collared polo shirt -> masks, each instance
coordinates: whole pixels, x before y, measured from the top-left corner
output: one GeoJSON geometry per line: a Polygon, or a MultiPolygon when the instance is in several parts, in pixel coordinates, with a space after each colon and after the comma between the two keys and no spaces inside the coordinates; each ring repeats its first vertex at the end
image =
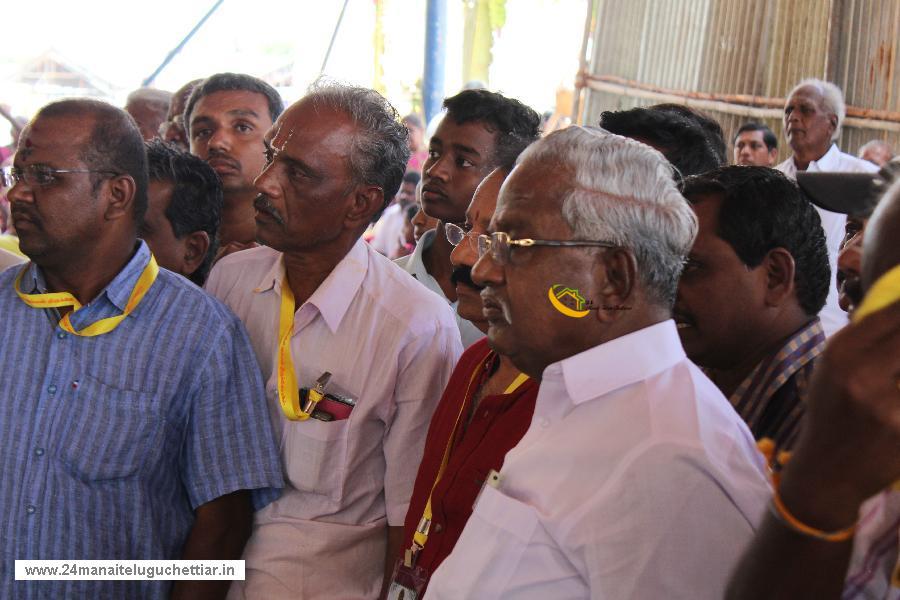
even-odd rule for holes
{"type": "MultiPolygon", "coordinates": [[[[0,598],[168,598],[171,581],[13,581],[14,559],[179,559],[198,506],[240,489],[254,490],[257,508],[277,497],[282,479],[265,402],[263,386],[247,336],[238,319],[220,303],[183,278],[163,269],[137,308],[111,332],[93,337],[73,336],[58,326],[57,310],[30,308],[14,293],[13,279],[25,268],[21,289],[26,293],[46,292],[41,270],[33,264],[0,273],[0,365],[4,366],[4,383],[0,388],[0,549],[0,598]]],[[[100,319],[121,314],[151,254],[142,241],[131,260],[94,300],[69,316],[76,331],[100,319]]]]}
{"type": "Polygon", "coordinates": [[[792,335],[778,350],[761,361],[730,396],[729,400],[735,409],[748,425],[756,439],[769,438],[775,443],[775,452],[790,451],[798,437],[806,410],[806,400],[810,380],[816,360],[824,349],[826,340],[819,319],[815,317],[792,335]]]}
{"type": "MultiPolygon", "coordinates": [[[[838,301],[839,296],[836,283],[837,259],[840,244],[845,236],[846,215],[815,207],[820,217],[828,249],[830,269],[832,274],[826,303],[819,315],[826,336],[830,336],[848,323],[847,313],[840,308],[838,301]]],[[[841,172],[874,173],[878,171],[878,167],[871,163],[840,151],[834,143],[818,161],[810,161],[806,172],[841,172]]],[[[790,178],[796,180],[797,169],[792,156],[775,167],[790,178]]]]}
{"type": "Polygon", "coordinates": [[[491,470],[499,470],[507,452],[517,444],[530,426],[539,384],[530,378],[511,393],[486,396],[479,402],[470,422],[465,426],[479,380],[474,381],[467,400],[466,393],[475,370],[482,372],[495,355],[483,338],[464,352],[446,388],[430,425],[423,458],[418,473],[404,528],[403,549],[409,548],[441,465],[452,431],[462,408],[461,421],[454,437],[448,464],[432,495],[432,522],[429,536],[424,548],[418,554],[416,564],[432,573],[451,552],[471,514],[477,496],[491,470]]]}
{"type": "Polygon", "coordinates": [[[314,419],[290,422],[283,414],[276,397],[278,331],[284,263],[282,254],[266,246],[231,254],[216,264],[205,286],[233,309],[248,329],[266,385],[272,420],[282,457],[286,486],[283,496],[256,515],[253,533],[245,551],[247,580],[232,585],[231,598],[360,598],[377,596],[382,583],[388,526],[403,526],[430,419],[462,349],[451,308],[360,239],[310,297],[295,310],[290,348],[299,386],[312,387],[325,370],[333,374],[326,390],[353,399],[356,403],[348,419],[326,422],[314,419]]]}
{"type": "Polygon", "coordinates": [[[426,598],[664,598],[721,599],[731,572],[749,542],[770,498],[764,462],[748,429],[712,382],[685,355],[673,321],[668,320],[623,336],[548,366],[543,374],[531,426],[518,445],[507,454],[496,485],[485,485],[455,549],[433,575],[426,598]]]}

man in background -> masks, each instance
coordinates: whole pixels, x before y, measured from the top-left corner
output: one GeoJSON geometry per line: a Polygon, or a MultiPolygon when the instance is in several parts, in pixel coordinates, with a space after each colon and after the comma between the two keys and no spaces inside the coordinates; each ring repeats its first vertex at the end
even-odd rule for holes
{"type": "Polygon", "coordinates": [[[881,168],[894,157],[893,148],[884,140],[872,140],[861,146],[858,152],[859,158],[870,162],[881,168]]]}
{"type": "Polygon", "coordinates": [[[222,182],[224,201],[219,232],[220,256],[255,246],[255,212],[253,201],[257,194],[253,182],[265,165],[264,135],[283,110],[283,103],[276,90],[261,80],[246,74],[219,73],[204,80],[194,88],[185,107],[184,118],[192,153],[206,161],[218,175],[222,182]]]}
{"type": "Polygon", "coordinates": [[[152,88],[141,88],[130,93],[126,102],[125,109],[134,119],[137,124],[142,136],[146,142],[158,136],[160,125],[165,121],[167,112],[173,95],[169,92],[152,88]]]}
{"type": "Polygon", "coordinates": [[[217,250],[217,234],[222,206],[222,189],[218,177],[208,164],[197,157],[177,149],[159,140],[147,143],[149,175],[148,194],[148,208],[141,225],[140,235],[147,243],[160,266],[186,277],[199,286],[205,282],[217,250]]]}
{"type": "MultiPolygon", "coordinates": [[[[792,151],[792,156],[775,167],[794,180],[799,172],[846,172],[873,173],[879,170],[877,166],[840,151],[835,142],[839,138],[845,114],[845,106],[842,91],[832,83],[816,79],[807,79],[796,85],[788,96],[783,119],[784,132],[792,151]]],[[[839,307],[837,289],[834,277],[839,246],[844,236],[846,216],[817,208],[825,232],[829,255],[829,264],[833,275],[828,297],[820,316],[826,336],[831,335],[847,323],[846,313],[839,307]]]]}
{"type": "Polygon", "coordinates": [[[761,166],[770,167],[774,166],[777,158],[777,138],[770,128],[760,123],[751,122],[745,124],[740,127],[733,141],[733,152],[734,164],[739,165],[761,166]]]}

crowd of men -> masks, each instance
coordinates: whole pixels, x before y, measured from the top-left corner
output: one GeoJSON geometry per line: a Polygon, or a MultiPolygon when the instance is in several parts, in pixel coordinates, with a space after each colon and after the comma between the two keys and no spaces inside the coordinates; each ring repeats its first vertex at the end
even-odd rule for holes
{"type": "Polygon", "coordinates": [[[186,84],[174,94],[139,89],[123,110],[95,99],[60,100],[44,106],[22,129],[2,182],[10,204],[12,253],[0,253],[0,452],[6,459],[0,477],[0,598],[840,598],[896,598],[900,592],[900,453],[900,182],[885,144],[866,144],[859,159],[837,148],[845,110],[840,89],[827,81],[803,80],[787,95],[783,125],[792,156],[776,166],[777,138],[766,126],[748,122],[734,135],[732,166],[723,130],[712,117],[672,103],[603,113],[598,124],[542,133],[538,112],[498,93],[473,88],[451,97],[426,149],[421,119],[403,118],[374,90],[321,81],[288,108],[270,85],[250,75],[222,73],[186,84]],[[247,575],[240,581],[15,580],[16,559],[241,559],[247,575]]]}

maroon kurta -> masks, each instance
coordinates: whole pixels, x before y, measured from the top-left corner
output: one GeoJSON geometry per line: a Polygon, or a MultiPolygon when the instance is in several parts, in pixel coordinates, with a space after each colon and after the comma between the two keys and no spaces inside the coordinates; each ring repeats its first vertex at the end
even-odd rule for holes
{"type": "Polygon", "coordinates": [[[413,494],[405,521],[403,549],[411,547],[414,532],[422,516],[462,403],[466,402],[455,437],[447,467],[432,496],[433,518],[427,543],[415,563],[432,574],[453,549],[472,511],[477,496],[491,469],[500,470],[507,452],[516,445],[526,432],[531,422],[539,384],[530,378],[511,393],[483,397],[467,428],[465,422],[470,410],[472,398],[489,371],[486,367],[494,358],[485,338],[475,343],[464,352],[451,376],[430,424],[423,456],[416,478],[413,494]],[[471,380],[469,398],[464,396],[471,380]]]}

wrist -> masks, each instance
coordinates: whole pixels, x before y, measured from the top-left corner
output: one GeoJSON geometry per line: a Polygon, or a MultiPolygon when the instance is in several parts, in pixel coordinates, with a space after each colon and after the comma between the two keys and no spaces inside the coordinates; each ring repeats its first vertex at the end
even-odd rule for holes
{"type": "Polygon", "coordinates": [[[794,517],[811,527],[825,531],[838,531],[851,527],[857,522],[860,508],[864,500],[846,480],[834,477],[832,473],[820,474],[814,469],[803,469],[800,464],[789,464],[782,477],[778,491],[782,502],[794,517]]]}

